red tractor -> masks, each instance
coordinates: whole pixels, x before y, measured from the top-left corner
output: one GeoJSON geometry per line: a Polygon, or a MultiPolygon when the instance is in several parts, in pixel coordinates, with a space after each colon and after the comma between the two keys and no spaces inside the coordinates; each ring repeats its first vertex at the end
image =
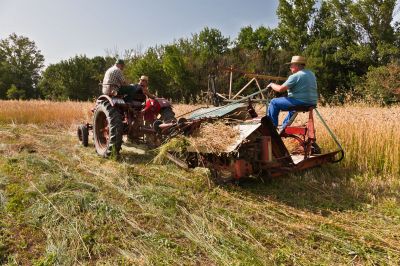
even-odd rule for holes
{"type": "Polygon", "coordinates": [[[123,140],[123,136],[126,135],[129,141],[134,142],[145,143],[152,147],[160,145],[163,138],[163,136],[156,132],[153,125],[175,121],[175,115],[173,111],[170,102],[163,98],[149,99],[146,100],[146,96],[140,91],[134,94],[133,101],[126,102],[123,97],[111,97],[106,95],[102,95],[97,99],[95,107],[92,109],[93,115],[93,124],[87,123],[79,125],[77,132],[79,140],[83,146],[88,146],[89,131],[93,130],[93,139],[96,151],[100,156],[107,157],[113,154],[119,154],[123,140]]]}

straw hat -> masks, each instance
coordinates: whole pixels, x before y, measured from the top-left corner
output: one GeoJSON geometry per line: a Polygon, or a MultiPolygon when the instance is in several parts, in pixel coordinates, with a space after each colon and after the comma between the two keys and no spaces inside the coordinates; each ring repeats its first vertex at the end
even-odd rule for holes
{"type": "Polygon", "coordinates": [[[140,78],[140,80],[143,80],[148,81],[148,76],[142,75],[140,78]]]}
{"type": "Polygon", "coordinates": [[[305,65],[306,63],[306,61],[305,57],[299,56],[293,56],[291,60],[292,61],[285,64],[300,64],[305,65]]]}

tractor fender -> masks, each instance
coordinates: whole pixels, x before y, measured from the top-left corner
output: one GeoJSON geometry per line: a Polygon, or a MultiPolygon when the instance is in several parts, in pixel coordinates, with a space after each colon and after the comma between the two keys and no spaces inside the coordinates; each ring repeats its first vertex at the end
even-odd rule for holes
{"type": "Polygon", "coordinates": [[[104,101],[108,101],[113,107],[117,104],[121,104],[124,105],[125,103],[125,102],[122,98],[112,97],[111,97],[107,95],[100,95],[96,102],[97,104],[102,102],[104,101]]]}
{"type": "Polygon", "coordinates": [[[166,99],[164,98],[155,98],[157,99],[153,99],[159,104],[160,108],[172,107],[171,103],[166,99]]]}
{"type": "Polygon", "coordinates": [[[112,105],[110,106],[114,106],[114,104],[111,97],[107,95],[102,95],[100,96],[99,96],[96,102],[97,103],[104,102],[102,101],[107,101],[112,105]]]}

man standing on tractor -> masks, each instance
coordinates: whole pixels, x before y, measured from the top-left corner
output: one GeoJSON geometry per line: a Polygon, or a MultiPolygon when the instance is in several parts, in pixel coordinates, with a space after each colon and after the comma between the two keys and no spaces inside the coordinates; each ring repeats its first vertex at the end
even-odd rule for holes
{"type": "MultiPolygon", "coordinates": [[[[267,86],[278,92],[283,92],[288,91],[288,97],[281,97],[272,99],[268,107],[267,113],[276,128],[278,125],[278,118],[280,111],[287,111],[291,108],[297,106],[315,106],[318,100],[317,85],[315,74],[312,71],[305,69],[306,59],[301,56],[293,56],[290,63],[289,61],[291,74],[288,78],[282,85],[271,83],[267,86]]],[[[295,111],[289,111],[289,113],[284,120],[282,124],[282,128],[285,128],[291,117],[295,111]]]]}
{"type": "Polygon", "coordinates": [[[128,84],[125,79],[123,74],[123,70],[125,66],[125,64],[124,60],[120,59],[118,59],[115,64],[115,65],[109,68],[106,72],[103,80],[102,87],[102,93],[108,95],[112,96],[116,96],[118,94],[122,94],[124,93],[120,91],[123,86],[127,86],[128,84]]]}

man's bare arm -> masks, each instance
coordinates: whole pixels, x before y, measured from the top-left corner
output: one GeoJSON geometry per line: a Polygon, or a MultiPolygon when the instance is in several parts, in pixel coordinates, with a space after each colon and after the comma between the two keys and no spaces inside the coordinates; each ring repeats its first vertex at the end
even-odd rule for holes
{"type": "Polygon", "coordinates": [[[271,83],[267,86],[273,89],[274,91],[279,92],[284,92],[288,90],[288,87],[286,86],[280,85],[275,83],[271,83]]]}

